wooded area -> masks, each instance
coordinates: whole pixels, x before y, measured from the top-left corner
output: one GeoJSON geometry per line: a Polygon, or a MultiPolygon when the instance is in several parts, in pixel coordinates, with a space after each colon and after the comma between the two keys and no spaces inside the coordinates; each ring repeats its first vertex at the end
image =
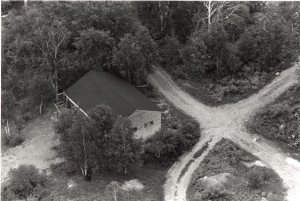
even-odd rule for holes
{"type": "MultiPolygon", "coordinates": [[[[243,85],[243,78],[284,69],[296,58],[296,54],[299,50],[299,2],[281,2],[277,3],[267,2],[28,2],[26,7],[18,10],[9,10],[7,16],[2,18],[2,98],[15,101],[3,101],[2,107],[3,115],[3,123],[17,118],[21,122],[31,117],[35,106],[42,106],[53,99],[54,94],[65,89],[71,85],[90,69],[109,71],[119,74],[135,85],[145,84],[145,75],[151,71],[152,65],[161,65],[176,77],[186,79],[200,80],[210,76],[212,81],[227,78],[232,80],[231,85],[226,88],[217,88],[213,90],[215,94],[237,93],[239,87],[243,85]]],[[[251,90],[252,85],[244,90],[251,90]]]]}
{"type": "MultiPolygon", "coordinates": [[[[196,86],[207,86],[209,93],[201,93],[200,97],[210,96],[222,102],[224,97],[254,92],[263,86],[279,72],[289,67],[298,57],[300,49],[300,2],[238,2],[234,1],[178,2],[63,2],[40,2],[30,1],[25,5],[18,3],[1,2],[5,16],[2,16],[2,50],[1,54],[2,88],[1,119],[9,140],[8,144],[14,146],[22,142],[18,135],[10,135],[10,125],[15,124],[19,133],[27,122],[43,112],[43,108],[55,101],[55,95],[67,89],[90,70],[105,71],[119,75],[135,86],[147,86],[139,90],[150,96],[154,94],[153,88],[147,81],[147,75],[153,70],[153,66],[161,66],[177,81],[181,81],[188,86],[192,83],[196,86]]],[[[196,144],[201,135],[200,126],[189,117],[172,114],[170,119],[163,119],[162,129],[153,137],[142,143],[134,138],[130,123],[123,117],[113,118],[110,109],[100,105],[92,110],[88,118],[74,110],[62,113],[55,128],[60,137],[61,147],[56,148],[66,160],[66,172],[73,173],[80,170],[86,176],[89,168],[127,173],[132,165],[140,163],[145,166],[150,163],[168,166],[196,144]]],[[[300,118],[294,116],[290,124],[291,128],[284,131],[288,138],[271,133],[266,135],[288,142],[289,146],[299,150],[299,140],[295,141],[294,131],[300,118]]],[[[298,99],[287,101],[282,111],[293,105],[293,110],[288,110],[288,115],[294,114],[294,110],[298,110],[298,99]]],[[[280,108],[276,105],[268,111],[259,115],[260,119],[269,119],[269,114],[276,116],[280,108]]],[[[21,175],[23,171],[38,173],[36,169],[21,167],[21,175]]],[[[197,98],[200,87],[194,87],[193,95],[197,98]]],[[[284,120],[275,118],[276,126],[284,120]]],[[[17,195],[23,199],[26,195],[17,195]]],[[[36,182],[44,183],[43,179],[36,182]]]]}

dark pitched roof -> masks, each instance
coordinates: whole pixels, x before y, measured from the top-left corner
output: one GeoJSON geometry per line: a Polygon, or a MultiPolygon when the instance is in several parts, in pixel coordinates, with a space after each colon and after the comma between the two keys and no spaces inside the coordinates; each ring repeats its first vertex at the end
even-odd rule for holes
{"type": "Polygon", "coordinates": [[[139,91],[125,80],[117,76],[106,72],[90,71],[80,79],[74,84],[65,92],[69,98],[71,98],[80,108],[86,112],[93,108],[95,106],[99,104],[104,104],[110,106],[113,112],[120,115],[125,116],[129,116],[136,110],[160,111],[160,109],[156,106],[146,97],[139,91]]]}

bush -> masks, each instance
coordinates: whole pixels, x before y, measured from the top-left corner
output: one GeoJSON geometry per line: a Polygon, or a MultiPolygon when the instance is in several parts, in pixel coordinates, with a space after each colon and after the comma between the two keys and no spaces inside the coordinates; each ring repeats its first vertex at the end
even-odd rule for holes
{"type": "Polygon", "coordinates": [[[11,177],[9,185],[3,189],[2,194],[2,199],[5,200],[9,200],[17,198],[20,199],[26,199],[30,196],[39,199],[46,196],[47,192],[46,188],[48,183],[48,179],[47,178],[44,174],[40,174],[36,168],[32,165],[20,165],[18,168],[14,169],[13,168],[10,172],[11,177]]]}
{"type": "Polygon", "coordinates": [[[63,163],[53,164],[50,166],[51,171],[54,175],[61,176],[65,175],[70,176],[71,176],[75,175],[76,171],[76,169],[74,165],[70,166],[70,163],[62,162],[63,163]]]}
{"type": "Polygon", "coordinates": [[[293,87],[280,96],[277,100],[261,110],[247,123],[247,129],[251,131],[249,132],[261,134],[270,139],[275,139],[279,141],[284,142],[291,148],[298,150],[300,150],[300,126],[299,128],[300,122],[300,85],[296,85],[298,86],[293,87]]]}
{"type": "Polygon", "coordinates": [[[1,133],[1,144],[2,146],[5,145],[9,147],[14,147],[19,145],[23,143],[25,139],[20,135],[18,134],[11,134],[11,135],[9,138],[7,135],[4,130],[4,132],[1,133]]]}
{"type": "Polygon", "coordinates": [[[1,133],[1,146],[8,145],[9,140],[7,135],[6,134],[4,130],[2,130],[1,133]]]}
{"type": "Polygon", "coordinates": [[[163,128],[152,137],[146,141],[145,145],[143,158],[145,163],[153,162],[158,162],[164,165],[168,165],[174,162],[180,156],[185,152],[191,149],[198,141],[200,137],[200,132],[199,125],[194,121],[184,121],[181,125],[178,130],[174,131],[167,128],[163,128]]]}
{"type": "Polygon", "coordinates": [[[210,200],[217,201],[228,201],[232,200],[232,199],[231,195],[224,191],[218,188],[214,189],[215,188],[209,188],[205,190],[204,190],[202,194],[202,200],[207,201],[205,200],[210,201],[210,200]]]}
{"type": "Polygon", "coordinates": [[[24,142],[24,138],[22,136],[18,135],[12,135],[9,139],[8,137],[8,141],[7,145],[10,147],[14,147],[19,145],[23,143],[24,142]]]}
{"type": "Polygon", "coordinates": [[[29,98],[25,98],[23,99],[18,103],[18,107],[19,113],[20,114],[22,119],[26,122],[32,119],[33,117],[34,116],[32,111],[35,109],[36,109],[36,107],[33,103],[33,100],[29,98]]]}
{"type": "Polygon", "coordinates": [[[268,169],[264,167],[254,166],[254,167],[250,169],[250,170],[247,174],[248,182],[248,186],[252,189],[257,189],[263,187],[266,181],[270,179],[272,176],[272,172],[268,169]]]}

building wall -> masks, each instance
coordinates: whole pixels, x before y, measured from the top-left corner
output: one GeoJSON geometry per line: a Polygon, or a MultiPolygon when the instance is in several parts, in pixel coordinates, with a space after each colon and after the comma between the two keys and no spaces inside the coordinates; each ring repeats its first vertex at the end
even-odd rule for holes
{"type": "Polygon", "coordinates": [[[137,137],[141,137],[144,139],[148,138],[156,132],[160,130],[161,126],[161,112],[155,111],[151,111],[137,110],[127,118],[131,121],[133,128],[134,128],[138,129],[135,132],[135,136],[137,137]],[[150,122],[154,122],[152,126],[150,122]]]}

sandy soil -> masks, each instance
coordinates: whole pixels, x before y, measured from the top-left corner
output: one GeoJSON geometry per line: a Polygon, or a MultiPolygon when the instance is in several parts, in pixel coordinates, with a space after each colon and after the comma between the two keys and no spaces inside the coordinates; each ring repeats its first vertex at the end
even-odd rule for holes
{"type": "Polygon", "coordinates": [[[7,149],[2,153],[1,158],[1,185],[10,177],[8,173],[11,168],[16,168],[22,164],[31,164],[36,166],[39,170],[43,170],[48,168],[52,164],[62,162],[63,159],[56,157],[56,152],[50,148],[59,144],[59,139],[55,135],[53,128],[53,122],[50,118],[51,114],[48,113],[43,116],[32,122],[27,125],[22,132],[26,136],[26,140],[20,145],[16,147],[7,149]]]}
{"type": "Polygon", "coordinates": [[[196,100],[178,87],[166,72],[159,68],[154,73],[149,76],[149,79],[172,104],[176,107],[197,120],[203,129],[201,138],[192,151],[182,157],[172,166],[168,172],[166,182],[164,186],[165,196],[166,201],[186,201],[186,192],[192,175],[204,158],[217,142],[222,138],[226,138],[231,140],[242,148],[256,156],[264,163],[270,167],[282,178],[285,185],[288,189],[287,201],[296,201],[300,200],[300,168],[297,161],[290,162],[288,155],[277,148],[267,143],[262,140],[258,142],[254,140],[257,136],[248,134],[244,127],[244,122],[248,120],[250,116],[254,115],[256,111],[268,104],[290,87],[296,83],[296,72],[298,64],[283,72],[279,76],[275,78],[273,82],[263,88],[256,94],[235,104],[229,104],[217,107],[209,107],[196,100]],[[205,143],[209,144],[207,149],[198,158],[194,159],[193,155],[202,148],[205,143]],[[189,167],[180,180],[179,178],[182,171],[190,160],[194,161],[189,167]]]}

